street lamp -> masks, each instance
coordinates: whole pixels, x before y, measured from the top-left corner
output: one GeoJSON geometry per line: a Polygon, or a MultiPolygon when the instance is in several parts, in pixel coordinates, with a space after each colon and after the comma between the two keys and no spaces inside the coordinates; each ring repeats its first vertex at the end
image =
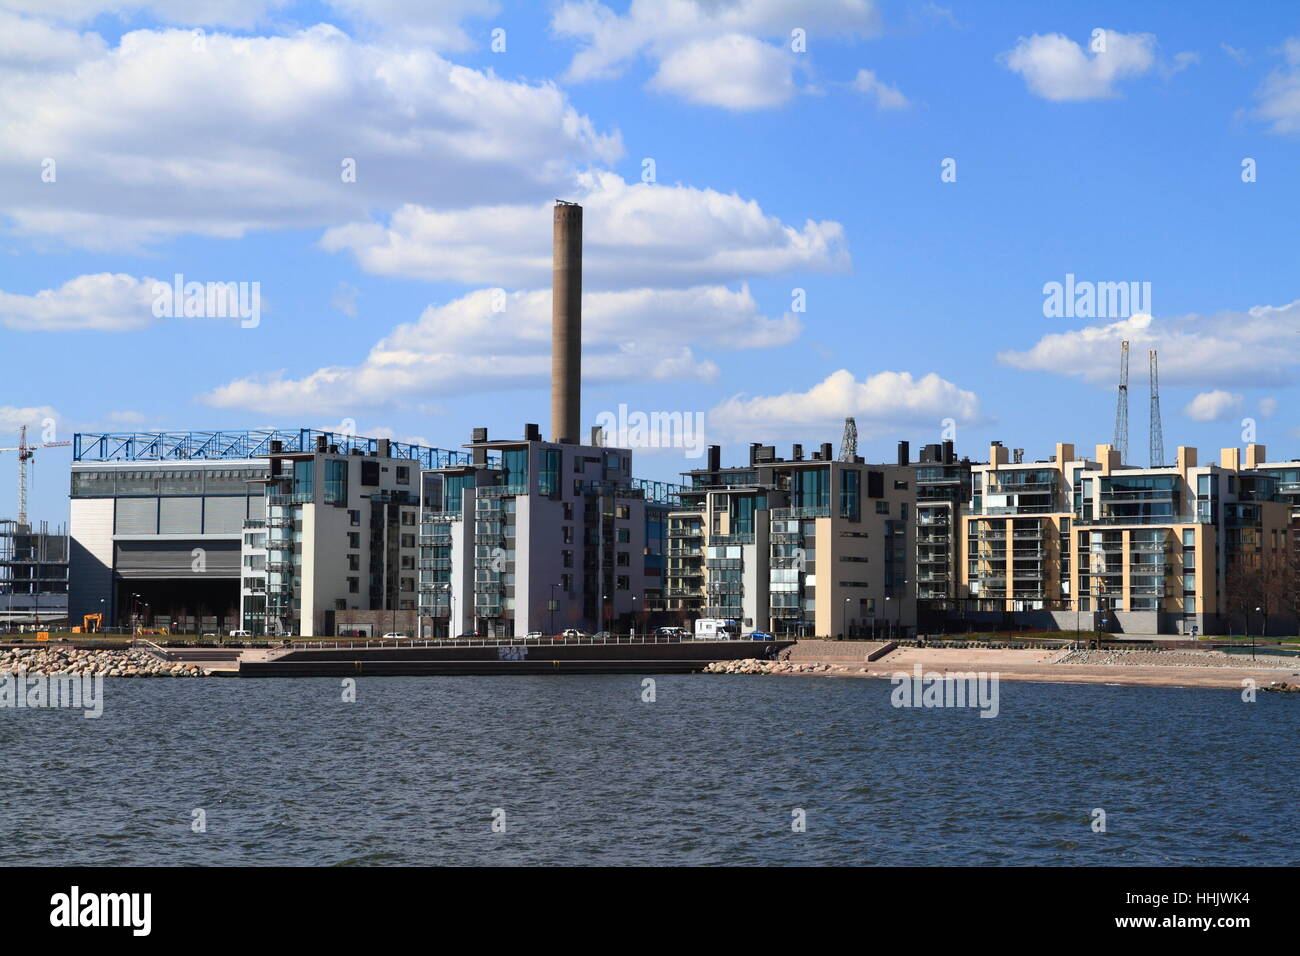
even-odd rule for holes
{"type": "Polygon", "coordinates": [[[555,635],[554,622],[554,614],[556,609],[557,603],[555,596],[556,589],[559,585],[554,583],[550,585],[551,597],[549,604],[550,632],[551,637],[555,635]]]}
{"type": "Polygon", "coordinates": [[[841,640],[847,633],[847,619],[849,607],[851,599],[846,597],[844,600],[844,610],[843,614],[841,640]]]}
{"type": "Polygon", "coordinates": [[[632,595],[631,598],[632,603],[631,622],[631,636],[635,637],[636,633],[637,611],[637,607],[636,603],[637,599],[637,595],[632,595]]]}
{"type": "MultiPolygon", "coordinates": [[[[1251,637],[1252,661],[1255,661],[1255,641],[1253,636],[1251,637]]],[[[1264,625],[1262,608],[1258,607],[1254,610],[1261,615],[1261,627],[1264,625]]],[[[1249,632],[1249,625],[1247,625],[1247,629],[1249,632]]]]}
{"type": "Polygon", "coordinates": [[[890,605],[891,598],[890,594],[885,596],[886,606],[886,613],[885,617],[887,626],[887,639],[891,640],[894,638],[893,627],[893,621],[888,616],[888,609],[890,605]]]}

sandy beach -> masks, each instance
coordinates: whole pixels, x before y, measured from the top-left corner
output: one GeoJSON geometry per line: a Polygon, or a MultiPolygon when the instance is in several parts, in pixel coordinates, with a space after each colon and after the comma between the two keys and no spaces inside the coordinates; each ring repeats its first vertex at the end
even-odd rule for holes
{"type": "Polygon", "coordinates": [[[1230,689],[1241,689],[1245,679],[1253,679],[1261,689],[1275,682],[1300,683],[1300,661],[1277,663],[1247,659],[1214,651],[1083,651],[964,648],[901,647],[870,663],[864,659],[847,661],[842,653],[809,659],[800,655],[783,662],[752,662],[760,666],[746,670],[737,662],[721,672],[767,673],[779,676],[812,676],[889,678],[900,672],[911,674],[918,663],[925,674],[984,672],[999,674],[999,680],[1230,689]]]}

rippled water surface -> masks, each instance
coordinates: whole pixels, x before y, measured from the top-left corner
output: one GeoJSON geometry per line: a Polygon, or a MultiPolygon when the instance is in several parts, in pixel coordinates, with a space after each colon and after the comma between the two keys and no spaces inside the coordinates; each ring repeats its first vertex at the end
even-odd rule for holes
{"type": "Polygon", "coordinates": [[[1229,691],[1003,683],[999,717],[981,720],[975,711],[894,709],[881,680],[684,675],[657,677],[657,702],[642,703],[640,677],[360,678],[357,703],[343,703],[338,680],[108,680],[104,717],[94,721],[68,711],[0,710],[0,861],[9,864],[1014,864],[1299,864],[1300,700],[1267,695],[1250,705],[1229,691]],[[1107,811],[1107,833],[1090,829],[1093,808],[1107,811]],[[794,810],[806,811],[807,832],[792,832],[794,810]],[[206,812],[206,833],[191,830],[194,809],[206,812]],[[504,810],[506,833],[492,832],[495,809],[504,810]]]}

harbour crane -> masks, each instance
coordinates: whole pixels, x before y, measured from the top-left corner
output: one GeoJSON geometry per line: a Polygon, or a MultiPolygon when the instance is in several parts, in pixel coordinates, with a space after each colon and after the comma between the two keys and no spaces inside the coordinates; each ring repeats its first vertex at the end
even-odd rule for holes
{"type": "Polygon", "coordinates": [[[0,452],[14,451],[18,453],[18,511],[17,520],[19,525],[27,526],[27,465],[29,460],[33,459],[35,451],[39,449],[69,446],[73,443],[69,441],[49,442],[34,444],[27,444],[27,425],[22,425],[19,430],[20,440],[18,446],[4,447],[0,448],[0,452]]]}

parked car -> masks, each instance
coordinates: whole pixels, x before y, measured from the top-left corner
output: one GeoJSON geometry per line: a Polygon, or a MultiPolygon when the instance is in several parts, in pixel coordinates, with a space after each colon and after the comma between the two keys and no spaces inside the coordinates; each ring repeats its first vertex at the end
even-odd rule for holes
{"type": "Polygon", "coordinates": [[[400,640],[409,639],[409,635],[398,632],[388,632],[383,635],[382,640],[400,640]]]}
{"type": "Polygon", "coordinates": [[[600,641],[610,640],[613,636],[609,631],[600,631],[591,636],[596,640],[602,640],[600,641]]]}
{"type": "Polygon", "coordinates": [[[587,637],[588,635],[578,629],[572,628],[564,630],[558,637],[561,639],[574,639],[587,637]]]}
{"type": "Polygon", "coordinates": [[[526,640],[541,639],[544,637],[543,632],[539,631],[531,631],[526,633],[524,637],[526,640]]]}
{"type": "Polygon", "coordinates": [[[776,639],[774,635],[770,633],[756,630],[750,634],[750,639],[757,641],[775,641],[776,639]]]}
{"type": "Polygon", "coordinates": [[[474,631],[476,632],[468,632],[458,635],[458,639],[479,639],[483,637],[482,633],[474,631]]]}
{"type": "Polygon", "coordinates": [[[228,636],[241,638],[253,636],[251,631],[240,629],[229,630],[228,636]]]}
{"type": "Polygon", "coordinates": [[[665,626],[657,628],[656,636],[662,636],[678,638],[683,638],[687,636],[687,632],[683,628],[676,626],[665,626]]]}

